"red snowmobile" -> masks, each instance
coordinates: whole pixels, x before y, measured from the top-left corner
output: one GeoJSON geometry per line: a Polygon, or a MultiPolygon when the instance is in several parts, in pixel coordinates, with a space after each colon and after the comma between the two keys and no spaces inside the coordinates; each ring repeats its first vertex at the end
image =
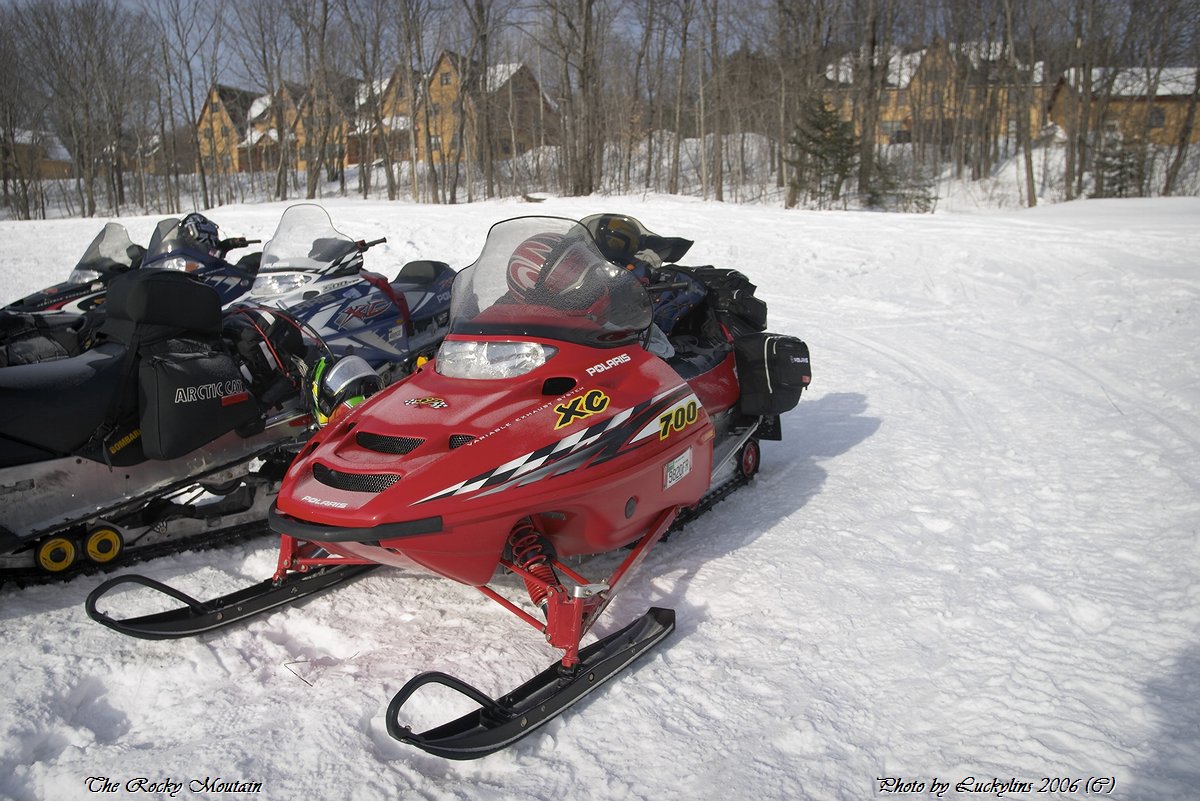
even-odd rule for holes
{"type": "Polygon", "coordinates": [[[387,727],[391,736],[440,756],[465,760],[489,754],[522,738],[608,679],[674,630],[674,611],[654,607],[628,627],[585,646],[580,643],[625,578],[674,525],[700,512],[754,475],[759,465],[759,440],[780,438],[779,414],[795,406],[810,377],[807,347],[797,338],[761,333],[766,309],[740,272],[707,268],[662,267],[664,281],[646,286],[601,254],[609,242],[604,221],[589,227],[560,218],[526,217],[493,225],[479,260],[459,274],[453,291],[450,332],[434,361],[339,418],[336,397],[325,399],[334,420],[307,444],[289,470],[270,515],[270,526],[282,535],[278,569],[269,581],[205,603],[149,579],[128,575],[100,585],[87,600],[88,615],[115,630],[145,638],[179,637],[210,630],[325,589],[378,565],[417,566],[476,588],[536,629],[562,654],[560,661],[498,701],[442,672],[421,674],[402,688],[388,708],[387,727]],[[671,332],[676,354],[666,361],[646,350],[655,293],[673,285],[681,270],[709,286],[709,297],[671,332]],[[419,734],[400,723],[401,708],[416,690],[431,683],[452,687],[480,704],[478,711],[419,734]],[[96,609],[101,596],[124,582],[146,585],[185,602],[181,609],[119,621],[96,609]],[[625,549],[624,559],[609,576],[584,577],[578,557],[625,549]],[[531,607],[502,594],[491,583],[505,571],[522,578],[531,607]]]}

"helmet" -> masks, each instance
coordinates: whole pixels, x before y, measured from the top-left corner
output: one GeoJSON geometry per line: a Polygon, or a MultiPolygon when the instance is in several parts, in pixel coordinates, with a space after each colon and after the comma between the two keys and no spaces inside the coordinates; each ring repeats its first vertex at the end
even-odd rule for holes
{"type": "Polygon", "coordinates": [[[325,425],[383,388],[382,378],[360,356],[348,355],[332,363],[324,357],[317,360],[310,369],[306,381],[309,394],[310,410],[320,426],[325,425]]]}
{"type": "Polygon", "coordinates": [[[640,249],[641,232],[639,224],[627,217],[614,215],[604,215],[599,218],[595,231],[597,244],[602,254],[611,261],[623,265],[629,262],[640,249]]]}
{"type": "Polygon", "coordinates": [[[508,288],[516,295],[534,303],[545,305],[576,305],[582,299],[569,295],[583,288],[592,269],[598,260],[582,239],[555,233],[543,233],[529,237],[517,246],[510,257],[507,272],[508,288]]]}
{"type": "Polygon", "coordinates": [[[183,218],[180,224],[181,230],[196,246],[212,255],[220,255],[220,238],[217,225],[199,213],[190,213],[183,218]]]}

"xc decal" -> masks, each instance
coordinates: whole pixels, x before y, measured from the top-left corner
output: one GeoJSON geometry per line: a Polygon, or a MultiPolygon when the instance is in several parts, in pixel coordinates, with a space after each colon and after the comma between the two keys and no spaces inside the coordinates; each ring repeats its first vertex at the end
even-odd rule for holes
{"type": "Polygon", "coordinates": [[[610,398],[599,390],[591,390],[581,396],[577,396],[564,404],[558,404],[554,410],[559,416],[554,430],[562,428],[576,421],[604,411],[609,405],[610,398]]]}

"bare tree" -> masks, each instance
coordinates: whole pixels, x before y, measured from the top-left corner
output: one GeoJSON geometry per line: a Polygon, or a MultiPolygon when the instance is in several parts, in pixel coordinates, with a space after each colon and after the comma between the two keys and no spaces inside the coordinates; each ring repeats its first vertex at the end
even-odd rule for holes
{"type": "Polygon", "coordinates": [[[286,78],[293,66],[297,37],[289,18],[277,12],[275,8],[263,3],[240,3],[234,5],[239,57],[244,69],[258,84],[264,95],[267,106],[262,113],[269,114],[271,135],[268,139],[269,144],[259,148],[275,155],[273,167],[275,174],[273,197],[284,201],[289,196],[289,179],[295,163],[293,123],[290,104],[293,99],[287,88],[288,82],[286,78]]]}

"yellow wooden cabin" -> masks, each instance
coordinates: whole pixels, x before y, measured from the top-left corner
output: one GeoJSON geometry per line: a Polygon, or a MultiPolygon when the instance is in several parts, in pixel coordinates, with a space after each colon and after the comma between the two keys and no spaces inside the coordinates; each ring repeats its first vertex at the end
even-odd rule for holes
{"type": "Polygon", "coordinates": [[[418,157],[423,160],[430,156],[435,163],[448,163],[474,157],[481,113],[489,113],[493,134],[493,157],[504,158],[556,141],[553,134],[557,127],[557,111],[545,95],[533,73],[525,64],[510,63],[491,66],[485,79],[480,81],[479,66],[458,54],[444,49],[439,55],[426,81],[424,95],[420,99],[414,127],[418,157]]]}
{"type": "Polygon", "coordinates": [[[1200,120],[1195,119],[1200,92],[1196,68],[1137,68],[1105,69],[1097,68],[1087,76],[1075,71],[1066,72],[1054,86],[1048,105],[1050,120],[1069,132],[1079,126],[1084,114],[1088,114],[1088,129],[1095,130],[1100,126],[1113,133],[1118,133],[1123,141],[1130,143],[1148,142],[1155,145],[1176,146],[1184,134],[1190,113],[1192,120],[1187,142],[1200,143],[1200,120]],[[1090,102],[1084,103],[1084,94],[1090,88],[1090,102]],[[1089,79],[1086,89],[1084,77],[1089,79]]]}

